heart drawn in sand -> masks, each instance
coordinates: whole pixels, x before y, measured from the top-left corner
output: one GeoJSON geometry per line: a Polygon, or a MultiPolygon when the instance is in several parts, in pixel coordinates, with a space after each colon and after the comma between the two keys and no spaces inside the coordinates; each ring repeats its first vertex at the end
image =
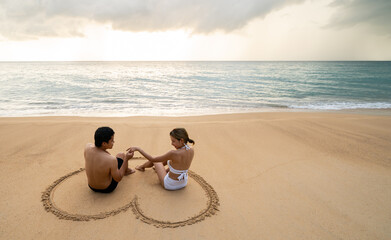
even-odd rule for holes
{"type": "Polygon", "coordinates": [[[57,188],[64,182],[72,177],[77,175],[85,170],[84,168],[80,168],[80,169],[70,173],[62,177],[55,181],[49,186],[46,189],[42,194],[42,200],[45,210],[52,213],[56,216],[61,219],[76,221],[85,221],[102,219],[119,214],[119,213],[124,212],[131,208],[136,218],[148,224],[153,225],[156,227],[171,228],[180,227],[193,224],[201,221],[213,215],[218,211],[219,201],[217,194],[211,185],[206,182],[203,178],[194,172],[189,170],[189,177],[201,186],[207,197],[206,207],[197,214],[182,220],[169,221],[165,220],[158,220],[151,216],[147,216],[141,209],[139,200],[142,201],[136,194],[132,200],[117,208],[96,214],[91,214],[71,213],[67,210],[64,210],[57,206],[53,196],[57,188]]]}

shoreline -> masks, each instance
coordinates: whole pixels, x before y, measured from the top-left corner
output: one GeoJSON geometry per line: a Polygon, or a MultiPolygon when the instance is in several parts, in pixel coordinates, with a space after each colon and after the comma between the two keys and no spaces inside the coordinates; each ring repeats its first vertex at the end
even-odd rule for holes
{"type": "MultiPolygon", "coordinates": [[[[0,116],[0,118],[35,118],[69,118],[73,117],[80,118],[138,118],[142,117],[149,118],[183,118],[217,116],[242,115],[253,114],[260,114],[267,113],[265,114],[276,113],[324,113],[347,114],[374,115],[391,116],[391,108],[383,109],[349,109],[333,110],[311,109],[284,109],[276,108],[274,109],[263,109],[259,111],[230,112],[214,113],[209,113],[194,115],[132,115],[116,116],[82,115],[44,115],[22,116],[0,116]]],[[[104,115],[104,113],[100,114],[104,115]]]]}

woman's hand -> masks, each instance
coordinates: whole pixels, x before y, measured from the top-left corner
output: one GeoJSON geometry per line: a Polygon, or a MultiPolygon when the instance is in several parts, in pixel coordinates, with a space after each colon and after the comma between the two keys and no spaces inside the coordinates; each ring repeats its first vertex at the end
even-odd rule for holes
{"type": "Polygon", "coordinates": [[[139,151],[139,147],[130,147],[126,150],[129,152],[133,152],[132,153],[136,151],[139,151]]]}

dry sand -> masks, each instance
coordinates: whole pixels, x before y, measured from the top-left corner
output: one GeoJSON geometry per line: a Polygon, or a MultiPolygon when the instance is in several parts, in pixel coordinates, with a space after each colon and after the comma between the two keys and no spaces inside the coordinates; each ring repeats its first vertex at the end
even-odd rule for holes
{"type": "MultiPolygon", "coordinates": [[[[170,118],[166,117],[97,118],[65,117],[0,118],[1,143],[0,164],[0,239],[343,239],[391,239],[391,117],[381,115],[329,113],[281,113],[277,112],[170,118]],[[140,146],[153,155],[161,154],[171,149],[168,132],[175,127],[185,127],[196,142],[195,149],[196,153],[191,169],[195,173],[184,190],[172,192],[162,190],[152,169],[125,177],[114,192],[108,195],[94,193],[88,188],[84,171],[74,172],[84,167],[83,148],[87,142],[92,142],[95,129],[101,126],[111,126],[115,131],[115,144],[111,154],[123,151],[130,146],[140,146]],[[76,218],[60,219],[64,212],[76,218]],[[83,222],[83,216],[101,216],[83,222]],[[202,212],[207,214],[196,219],[202,212]],[[185,223],[175,225],[169,223],[185,223]]],[[[132,168],[144,160],[138,159],[129,162],[132,168]]]]}

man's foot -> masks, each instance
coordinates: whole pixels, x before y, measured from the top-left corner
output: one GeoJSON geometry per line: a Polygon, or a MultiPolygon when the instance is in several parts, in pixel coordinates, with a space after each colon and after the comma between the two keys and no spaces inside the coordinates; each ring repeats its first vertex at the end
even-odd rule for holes
{"type": "Polygon", "coordinates": [[[135,168],[136,170],[144,172],[145,170],[145,168],[141,166],[136,166],[135,168]]]}
{"type": "Polygon", "coordinates": [[[134,170],[130,168],[128,168],[127,170],[126,168],[125,175],[129,175],[135,173],[135,170],[134,170]]]}

